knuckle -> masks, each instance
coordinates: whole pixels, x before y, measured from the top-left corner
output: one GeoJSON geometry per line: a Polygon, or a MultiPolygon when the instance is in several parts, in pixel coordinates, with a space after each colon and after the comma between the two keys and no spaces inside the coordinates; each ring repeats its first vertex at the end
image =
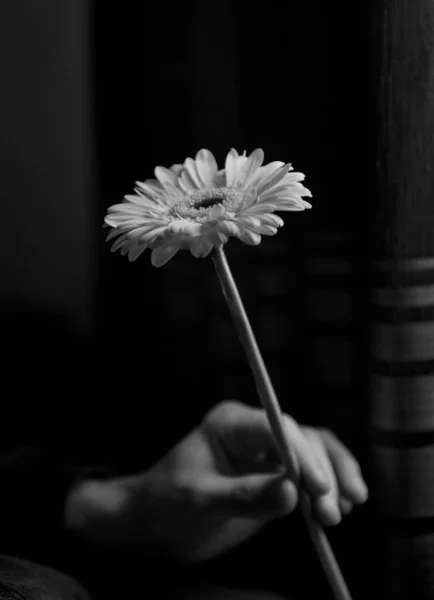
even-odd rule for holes
{"type": "Polygon", "coordinates": [[[180,471],[175,471],[172,475],[172,480],[174,489],[177,495],[181,497],[188,497],[192,493],[193,487],[192,481],[190,476],[183,470],[178,470],[180,471]]]}
{"type": "Polygon", "coordinates": [[[187,506],[191,507],[195,510],[204,511],[212,504],[212,498],[205,485],[201,485],[197,482],[187,479],[186,479],[178,489],[179,497],[181,501],[187,506]]]}
{"type": "Polygon", "coordinates": [[[311,441],[318,442],[322,440],[320,431],[313,427],[305,426],[303,426],[302,430],[305,437],[308,441],[311,441]]]}
{"type": "Polygon", "coordinates": [[[317,429],[319,436],[326,440],[330,440],[331,439],[335,441],[336,437],[333,431],[327,427],[321,427],[317,429]]]}
{"type": "Polygon", "coordinates": [[[287,414],[284,414],[284,419],[286,427],[291,431],[295,428],[301,429],[299,424],[298,424],[294,418],[287,414]]]}
{"type": "Polygon", "coordinates": [[[234,420],[240,411],[245,406],[237,400],[228,399],[220,402],[210,411],[206,417],[206,420],[209,422],[219,421],[222,419],[227,422],[234,420]]]}

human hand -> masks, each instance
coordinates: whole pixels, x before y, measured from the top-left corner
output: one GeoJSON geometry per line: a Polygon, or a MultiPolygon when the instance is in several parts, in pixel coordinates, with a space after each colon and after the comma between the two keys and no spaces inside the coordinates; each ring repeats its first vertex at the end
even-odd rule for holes
{"type": "MultiPolygon", "coordinates": [[[[240,403],[227,401],[218,405],[207,414],[203,421],[148,471],[129,477],[105,482],[105,488],[96,488],[100,502],[110,509],[102,533],[110,543],[124,547],[144,548],[156,554],[168,555],[180,561],[202,561],[225,552],[253,535],[271,520],[291,513],[297,505],[298,498],[297,487],[286,476],[278,456],[265,412],[240,403]]],[[[315,516],[323,525],[334,525],[340,522],[342,514],[350,511],[354,503],[362,503],[368,495],[357,461],[331,431],[300,426],[290,417],[285,415],[287,431],[299,465],[299,475],[302,487],[309,495],[315,516]]]]}

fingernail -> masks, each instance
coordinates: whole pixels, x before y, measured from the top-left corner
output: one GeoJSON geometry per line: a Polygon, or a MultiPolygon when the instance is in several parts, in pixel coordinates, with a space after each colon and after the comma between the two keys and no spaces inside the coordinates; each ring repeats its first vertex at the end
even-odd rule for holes
{"type": "Polygon", "coordinates": [[[341,500],[339,504],[340,504],[340,510],[342,514],[347,515],[351,512],[353,507],[352,503],[351,503],[347,501],[341,500]]]}
{"type": "Polygon", "coordinates": [[[342,516],[335,499],[331,497],[324,498],[324,507],[326,508],[328,519],[330,525],[336,525],[341,522],[342,516]]]}
{"type": "Polygon", "coordinates": [[[355,478],[352,483],[353,487],[358,495],[362,501],[364,501],[368,498],[369,492],[367,487],[364,481],[360,478],[355,478]]]}

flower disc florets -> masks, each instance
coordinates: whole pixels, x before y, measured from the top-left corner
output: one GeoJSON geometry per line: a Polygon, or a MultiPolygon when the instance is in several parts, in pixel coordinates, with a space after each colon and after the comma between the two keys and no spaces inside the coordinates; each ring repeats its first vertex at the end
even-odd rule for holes
{"type": "Polygon", "coordinates": [[[244,194],[237,190],[223,187],[221,188],[209,188],[192,192],[188,194],[174,205],[169,214],[175,218],[186,219],[203,222],[211,220],[214,213],[213,208],[219,205],[228,212],[233,212],[240,204],[243,198],[244,194]]]}

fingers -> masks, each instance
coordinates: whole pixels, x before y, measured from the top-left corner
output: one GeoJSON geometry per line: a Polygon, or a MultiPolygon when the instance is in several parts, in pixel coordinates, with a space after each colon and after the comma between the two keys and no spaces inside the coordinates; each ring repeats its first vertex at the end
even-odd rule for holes
{"type": "MultiPolygon", "coordinates": [[[[281,464],[278,453],[270,427],[268,418],[264,410],[255,408],[236,402],[223,402],[206,417],[205,424],[212,434],[217,434],[218,438],[233,462],[243,463],[247,470],[252,470],[252,457],[268,456],[268,464],[281,464]],[[274,461],[269,459],[274,455],[274,461]]],[[[298,471],[306,488],[311,494],[318,495],[329,491],[329,483],[316,456],[299,426],[290,416],[284,415],[284,423],[290,445],[294,452],[298,471]]]]}
{"type": "Polygon", "coordinates": [[[285,414],[285,424],[289,439],[299,465],[299,471],[303,486],[306,490],[315,496],[325,494],[331,491],[331,482],[327,472],[325,470],[319,455],[311,445],[298,424],[289,416],[285,414]]]}
{"type": "Polygon", "coordinates": [[[319,520],[326,525],[334,525],[339,523],[343,514],[349,514],[353,507],[353,503],[362,503],[367,499],[368,491],[362,476],[358,462],[348,449],[331,431],[322,429],[318,430],[304,426],[303,431],[317,455],[330,482],[331,491],[322,496],[312,499],[312,505],[319,520]]]}
{"type": "MultiPolygon", "coordinates": [[[[235,510],[249,511],[249,504],[252,512],[277,516],[291,512],[297,500],[296,487],[288,481],[284,482],[283,469],[265,411],[236,402],[225,402],[217,406],[206,418],[207,427],[218,435],[220,445],[224,447],[226,454],[231,455],[232,463],[243,466],[236,474],[240,477],[227,478],[226,487],[216,491],[221,502],[235,510]],[[276,478],[276,469],[279,464],[282,471],[280,484],[276,478]],[[267,472],[272,479],[263,479],[267,472]]],[[[347,448],[328,430],[301,427],[290,416],[284,415],[284,422],[289,441],[297,462],[297,469],[303,487],[311,497],[313,509],[318,519],[325,525],[334,525],[340,522],[342,515],[351,512],[354,503],[363,503],[367,497],[367,490],[357,461],[347,448]]]]}
{"type": "Polygon", "coordinates": [[[362,475],[358,462],[346,446],[336,437],[334,433],[328,430],[320,430],[319,433],[332,466],[338,483],[341,495],[351,502],[359,504],[365,502],[368,496],[368,489],[362,475]]]}
{"type": "Polygon", "coordinates": [[[201,495],[207,504],[212,505],[214,511],[218,511],[224,515],[259,519],[264,521],[284,516],[293,511],[297,504],[298,498],[296,487],[282,474],[253,474],[236,477],[211,477],[207,480],[203,480],[201,484],[201,495]]]}
{"type": "Polygon", "coordinates": [[[340,496],[339,499],[339,507],[341,514],[346,515],[347,515],[351,512],[353,508],[353,504],[348,500],[340,496]]]}
{"type": "Polygon", "coordinates": [[[320,522],[327,526],[337,525],[341,520],[342,516],[340,507],[338,482],[332,465],[329,459],[322,440],[316,429],[304,428],[305,437],[309,440],[310,445],[318,460],[321,464],[327,476],[330,486],[330,490],[326,493],[316,497],[312,497],[312,507],[316,516],[320,522]]]}

